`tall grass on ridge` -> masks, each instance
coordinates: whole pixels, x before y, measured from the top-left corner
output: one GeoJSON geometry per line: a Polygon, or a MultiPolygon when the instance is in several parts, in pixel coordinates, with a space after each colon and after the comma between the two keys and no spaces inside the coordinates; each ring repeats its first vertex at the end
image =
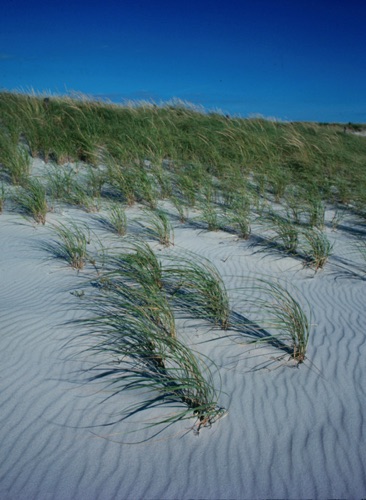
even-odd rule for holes
{"type": "Polygon", "coordinates": [[[12,183],[16,185],[22,185],[28,178],[30,174],[30,159],[28,154],[23,145],[19,145],[17,142],[13,142],[7,133],[3,131],[0,126],[0,165],[9,176],[12,183]]]}
{"type": "Polygon", "coordinates": [[[235,178],[251,176],[261,196],[267,196],[270,191],[278,201],[290,184],[299,187],[305,193],[311,191],[324,202],[333,199],[336,191],[339,203],[361,201],[366,187],[365,163],[366,149],[364,138],[342,133],[342,126],[334,124],[287,123],[270,121],[260,118],[250,119],[228,118],[218,113],[208,113],[178,101],[167,103],[160,106],[144,103],[121,106],[99,102],[79,96],[75,98],[0,92],[0,129],[9,139],[13,147],[18,145],[20,136],[29,147],[31,154],[62,163],[66,159],[70,161],[82,161],[94,164],[99,161],[101,150],[116,163],[124,166],[121,188],[131,195],[129,184],[133,185],[132,198],[140,198],[150,205],[155,202],[155,187],[151,191],[147,184],[158,184],[161,194],[165,189],[151,170],[149,178],[155,178],[154,183],[147,179],[141,166],[146,159],[158,168],[162,161],[169,161],[169,169],[177,177],[172,189],[186,200],[191,207],[208,174],[217,178],[219,182],[227,177],[227,171],[235,178]],[[128,176],[128,169],[135,168],[136,182],[128,176]]]}

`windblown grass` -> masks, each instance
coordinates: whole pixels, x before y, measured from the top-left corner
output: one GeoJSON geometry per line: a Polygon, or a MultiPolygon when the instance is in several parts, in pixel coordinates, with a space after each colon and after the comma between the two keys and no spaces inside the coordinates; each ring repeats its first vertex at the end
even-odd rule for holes
{"type": "Polygon", "coordinates": [[[273,237],[272,240],[277,241],[284,247],[287,252],[291,253],[295,253],[297,248],[299,236],[299,230],[297,226],[292,223],[292,221],[272,211],[269,212],[261,218],[261,219],[267,229],[275,232],[276,236],[273,237]]]}
{"type": "Polygon", "coordinates": [[[161,244],[167,247],[174,244],[174,233],[173,228],[169,219],[166,213],[160,210],[154,211],[145,211],[143,217],[138,220],[139,225],[144,228],[149,236],[156,240],[161,244]]]}
{"type": "Polygon", "coordinates": [[[4,183],[2,183],[0,189],[0,215],[3,211],[5,202],[7,193],[6,192],[5,188],[4,183]]]}
{"type": "Polygon", "coordinates": [[[316,228],[308,228],[304,229],[302,233],[305,240],[304,251],[310,265],[314,267],[315,271],[323,268],[332,252],[333,245],[330,242],[324,232],[316,228]]]}
{"type": "Polygon", "coordinates": [[[252,327],[258,328],[259,324],[262,334],[258,337],[248,341],[251,343],[263,343],[276,346],[290,354],[290,357],[299,364],[305,361],[311,326],[308,316],[300,302],[295,295],[299,294],[293,289],[289,290],[288,285],[286,288],[277,281],[271,281],[263,279],[257,279],[248,286],[244,292],[244,299],[241,305],[246,314],[252,322],[252,327]],[[263,332],[269,332],[267,337],[263,332]]]}
{"type": "Polygon", "coordinates": [[[224,283],[219,272],[213,264],[206,259],[195,254],[188,254],[173,257],[174,262],[164,267],[164,283],[175,302],[177,306],[189,311],[189,313],[208,320],[221,328],[226,329],[229,327],[230,308],[228,294],[224,283]]]}
{"type": "Polygon", "coordinates": [[[123,205],[117,203],[113,203],[110,207],[108,211],[108,215],[106,220],[108,228],[112,231],[116,233],[120,236],[124,236],[127,231],[127,217],[123,205]]]}
{"type": "Polygon", "coordinates": [[[38,223],[45,224],[46,220],[46,215],[49,209],[46,196],[46,190],[42,183],[37,178],[29,178],[21,189],[19,187],[14,196],[16,202],[21,211],[25,213],[25,215],[30,216],[38,223]]]}
{"type": "MultiPolygon", "coordinates": [[[[87,328],[88,334],[95,334],[98,341],[91,350],[108,355],[105,368],[96,367],[97,373],[93,378],[97,380],[108,380],[113,396],[119,396],[125,389],[141,390],[146,399],[121,411],[119,421],[124,420],[142,411],[158,407],[166,406],[175,408],[175,412],[157,419],[148,426],[168,425],[183,419],[196,418],[195,430],[198,432],[202,427],[209,426],[223,414],[223,409],[218,406],[218,394],[213,385],[211,373],[208,366],[174,336],[167,333],[165,326],[162,322],[156,320],[156,316],[141,298],[141,291],[127,287],[111,287],[96,296],[93,305],[95,316],[83,322],[87,328]]],[[[150,298],[145,294],[146,301],[151,305],[150,298]]]]}
{"type": "Polygon", "coordinates": [[[9,134],[2,130],[0,125],[0,164],[4,170],[9,176],[12,183],[16,185],[22,185],[28,179],[30,172],[30,160],[29,155],[23,145],[18,143],[18,137],[14,143],[9,134]]]}
{"type": "Polygon", "coordinates": [[[77,223],[72,221],[67,224],[58,223],[57,225],[53,225],[53,228],[58,240],[54,241],[48,246],[48,250],[56,257],[65,260],[73,269],[82,270],[87,261],[92,261],[92,260],[87,248],[90,243],[90,230],[85,224],[77,223]]]}
{"type": "Polygon", "coordinates": [[[125,242],[124,251],[111,256],[106,260],[107,277],[118,283],[126,282],[131,285],[137,284],[141,287],[154,293],[160,291],[163,287],[163,271],[162,264],[148,244],[141,240],[139,241],[131,241],[125,242]]]}

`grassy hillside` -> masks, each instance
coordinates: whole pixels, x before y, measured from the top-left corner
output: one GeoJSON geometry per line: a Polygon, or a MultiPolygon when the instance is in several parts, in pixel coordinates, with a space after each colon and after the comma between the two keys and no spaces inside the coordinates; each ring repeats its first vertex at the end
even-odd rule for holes
{"type": "Polygon", "coordinates": [[[262,194],[271,193],[278,200],[295,191],[300,198],[311,196],[338,203],[355,203],[362,206],[366,203],[366,139],[344,131],[341,125],[272,122],[257,118],[249,119],[229,118],[219,114],[202,112],[178,102],[173,105],[156,106],[148,103],[124,106],[95,102],[83,98],[77,99],[49,97],[2,92],[0,96],[0,164],[13,183],[22,183],[29,173],[27,156],[40,157],[46,161],[62,164],[68,161],[84,161],[91,165],[108,164],[109,181],[113,184],[121,182],[121,172],[131,171],[143,184],[146,159],[162,184],[165,168],[175,174],[181,191],[192,189],[198,191],[207,185],[208,177],[215,180],[215,186],[226,192],[246,191],[249,180],[262,194]]]}

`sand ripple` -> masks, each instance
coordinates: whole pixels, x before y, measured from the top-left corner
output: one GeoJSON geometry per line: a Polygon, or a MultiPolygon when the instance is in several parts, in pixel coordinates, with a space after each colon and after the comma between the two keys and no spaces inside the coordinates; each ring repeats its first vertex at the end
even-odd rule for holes
{"type": "MultiPolygon", "coordinates": [[[[185,432],[193,422],[183,422],[170,431],[178,437],[166,439],[164,434],[139,446],[118,443],[145,439],[150,432],[127,433],[135,426],[124,424],[104,426],[119,409],[135,398],[133,394],[100,403],[106,394],[100,391],[102,386],[81,383],[83,371],[90,361],[70,340],[77,335],[76,328],[64,326],[64,322],[83,314],[81,300],[71,295],[70,290],[81,282],[78,274],[54,261],[47,261],[36,243],[49,234],[49,229],[4,223],[0,227],[0,317],[0,450],[0,498],[5,499],[49,499],[224,498],[317,498],[334,497],[361,498],[366,492],[366,455],[364,446],[366,398],[365,338],[366,324],[365,300],[366,282],[359,280],[336,280],[334,275],[326,270],[315,275],[295,259],[276,257],[237,240],[232,235],[204,233],[189,229],[176,229],[176,252],[180,246],[213,260],[223,275],[228,288],[242,286],[244,276],[259,273],[279,277],[298,287],[309,302],[314,324],[306,363],[297,370],[271,361],[280,354],[273,348],[249,350],[227,338],[200,345],[203,340],[216,337],[204,328],[192,340],[198,349],[216,361],[220,369],[223,393],[220,402],[230,413],[210,429],[204,429],[199,436],[185,432]],[[256,370],[259,365],[269,367],[256,370]]],[[[341,240],[337,248],[343,253],[346,242],[341,240]]]]}

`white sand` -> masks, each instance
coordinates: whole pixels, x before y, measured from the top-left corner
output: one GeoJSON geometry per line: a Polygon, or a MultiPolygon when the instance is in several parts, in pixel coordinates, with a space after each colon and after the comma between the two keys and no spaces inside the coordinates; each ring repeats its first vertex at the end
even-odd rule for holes
{"type": "MultiPolygon", "coordinates": [[[[310,304],[314,323],[308,349],[308,361],[297,369],[275,363],[269,369],[253,369],[279,355],[274,348],[250,350],[228,339],[199,343],[217,336],[204,327],[183,329],[182,338],[217,362],[222,381],[221,403],[230,413],[210,429],[203,429],[199,436],[184,432],[195,421],[179,423],[155,439],[139,445],[119,444],[125,441],[143,440],[149,435],[141,426],[124,423],[104,427],[114,413],[138,397],[133,393],[123,394],[100,405],[105,394],[98,392],[103,386],[82,382],[81,369],[90,366],[90,360],[75,342],[66,343],[77,336],[77,326],[66,326],[64,322],[83,316],[83,300],[70,293],[82,281],[83,271],[79,274],[60,261],[54,260],[41,248],[41,242],[51,239],[51,226],[34,226],[15,214],[6,213],[0,216],[0,494],[1,500],[60,499],[120,499],[345,498],[366,497],[366,448],[365,444],[366,384],[366,307],[366,280],[356,277],[356,257],[349,263],[349,233],[341,229],[328,235],[335,243],[334,254],[324,270],[315,275],[297,260],[283,255],[273,255],[223,232],[209,233],[176,224],[174,253],[181,246],[209,258],[220,270],[229,288],[238,287],[257,272],[284,279],[298,287],[310,304]],[[127,435],[132,428],[141,431],[127,435]]],[[[63,215],[49,214],[48,221],[65,220],[70,216],[92,222],[92,215],[69,209],[63,215]]],[[[135,420],[145,420],[148,415],[140,414],[135,420]]],[[[158,254],[161,247],[152,244],[158,254]]]]}

